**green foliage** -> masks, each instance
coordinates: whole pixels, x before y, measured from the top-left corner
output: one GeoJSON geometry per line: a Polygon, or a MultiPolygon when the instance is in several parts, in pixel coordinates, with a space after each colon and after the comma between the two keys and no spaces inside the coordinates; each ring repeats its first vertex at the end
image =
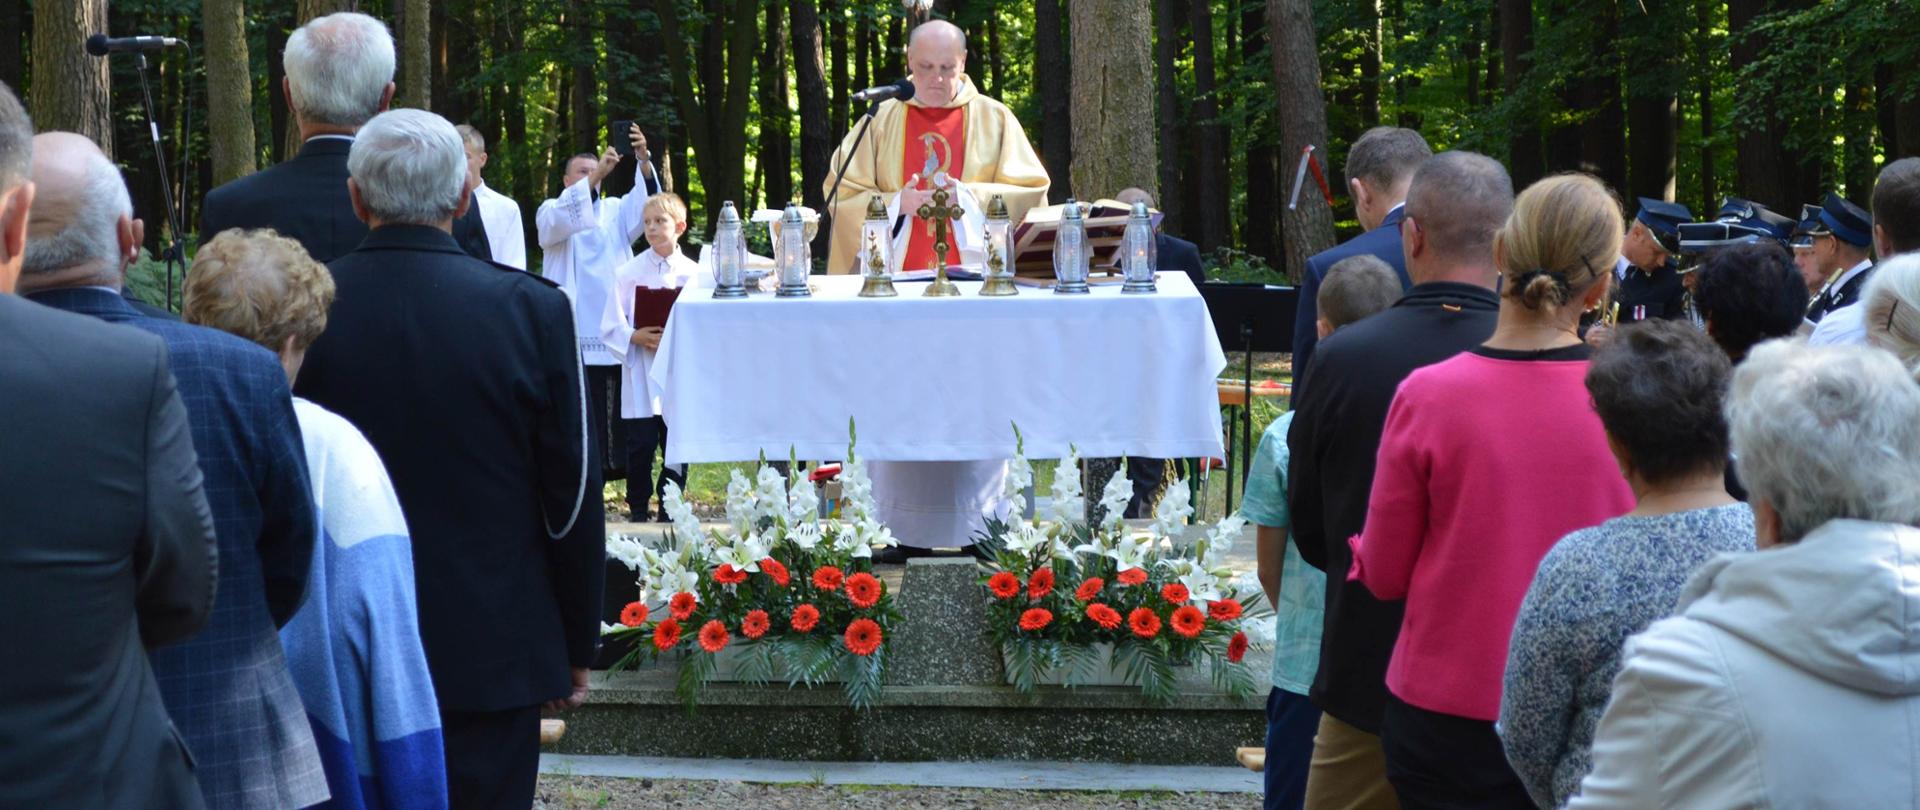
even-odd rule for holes
{"type": "Polygon", "coordinates": [[[1276,285],[1287,285],[1292,283],[1284,273],[1270,265],[1266,259],[1245,251],[1229,247],[1221,247],[1201,258],[1207,280],[1240,283],[1260,283],[1276,285]]]}
{"type": "Polygon", "coordinates": [[[156,259],[151,253],[142,248],[137,260],[126,271],[125,289],[128,294],[147,304],[177,313],[182,309],[185,267],[175,266],[172,271],[172,296],[169,301],[167,294],[167,264],[156,259]]]}

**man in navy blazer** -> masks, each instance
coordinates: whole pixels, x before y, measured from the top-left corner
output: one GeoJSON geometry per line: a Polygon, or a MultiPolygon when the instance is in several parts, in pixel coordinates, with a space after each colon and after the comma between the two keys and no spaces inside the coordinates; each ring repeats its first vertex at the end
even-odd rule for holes
{"type": "Polygon", "coordinates": [[[504,265],[484,263],[463,253],[450,235],[453,218],[468,206],[464,144],[450,123],[429,112],[402,109],[378,115],[363,128],[351,155],[353,205],[372,228],[364,244],[330,265],[339,290],[326,331],[309,350],[296,386],[301,395],[351,421],[384,460],[412,534],[421,634],[440,707],[451,806],[526,809],[533,801],[539,755],[537,726],[541,708],[563,708],[583,700],[598,641],[605,549],[600,467],[589,463],[585,390],[569,299],[554,283],[504,265]]]}
{"type": "Polygon", "coordinates": [[[1405,267],[1400,227],[1408,186],[1416,169],[1433,153],[1419,132],[1399,127],[1376,127],[1365,132],[1349,149],[1346,171],[1356,215],[1365,232],[1355,238],[1310,257],[1301,281],[1293,339],[1293,389],[1297,398],[1317,341],[1317,298],[1319,286],[1329,267],[1352,255],[1372,254],[1388,263],[1398,275],[1404,289],[1412,285],[1405,267]]]}
{"type": "Polygon", "coordinates": [[[303,445],[284,373],[276,355],[247,341],[216,330],[139,315],[120,294],[126,266],[138,253],[142,232],[120,173],[89,139],[70,133],[45,133],[34,139],[33,178],[41,191],[35,203],[20,288],[36,303],[144,330],[164,340],[187,414],[218,539],[219,571],[213,615],[204,629],[187,641],[150,653],[163,698],[193,757],[202,792],[211,807],[304,807],[328,798],[329,792],[304,710],[288,672],[278,633],[302,603],[317,527],[303,445]]]}
{"type": "MultiPolygon", "coordinates": [[[[358,127],[391,104],[395,60],[393,40],[384,23],[363,14],[347,12],[317,17],[290,34],[284,56],[286,97],[304,145],[294,158],[210,190],[201,207],[200,245],[227,229],[270,228],[301,243],[316,260],[326,264],[354,249],[367,236],[368,228],[355,216],[346,186],[348,154],[358,127]]],[[[477,205],[456,222],[454,234],[464,250],[482,260],[493,259],[477,205]]]]}

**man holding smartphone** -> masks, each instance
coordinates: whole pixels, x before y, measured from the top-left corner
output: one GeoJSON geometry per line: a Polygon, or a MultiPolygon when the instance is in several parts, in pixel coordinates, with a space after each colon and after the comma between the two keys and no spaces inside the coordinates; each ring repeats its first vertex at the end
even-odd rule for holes
{"type": "Polygon", "coordinates": [[[612,286],[614,270],[634,257],[633,243],[644,235],[643,208],[645,198],[661,191],[660,181],[648,154],[646,138],[637,123],[624,122],[627,151],[608,146],[597,156],[583,152],[568,159],[563,178],[563,188],[555,198],[544,201],[536,213],[537,237],[543,251],[542,275],[560,285],[572,301],[577,341],[586,370],[593,452],[604,468],[612,466],[606,449],[619,446],[609,432],[616,421],[609,418],[611,406],[620,401],[619,359],[607,350],[599,335],[599,325],[612,286]],[[602,194],[602,182],[621,163],[623,153],[638,156],[641,161],[630,206],[622,197],[602,194]]]}

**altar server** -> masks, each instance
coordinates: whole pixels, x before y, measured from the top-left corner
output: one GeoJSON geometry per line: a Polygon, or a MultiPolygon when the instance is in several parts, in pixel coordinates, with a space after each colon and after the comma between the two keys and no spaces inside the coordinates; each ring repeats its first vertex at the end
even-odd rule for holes
{"type": "Polygon", "coordinates": [[[655,493],[662,496],[662,507],[655,519],[668,521],[664,506],[664,487],[668,481],[685,487],[685,465],[664,465],[657,483],[652,476],[654,454],[665,445],[667,427],[661,415],[658,392],[650,386],[648,376],[664,331],[662,326],[636,326],[634,306],[637,288],[671,289],[684,287],[696,279],[700,267],[680,251],[678,241],[687,228],[687,209],[680,196],[669,192],[649,196],[643,204],[644,233],[650,247],[615,270],[612,292],[601,320],[601,336],[608,350],[622,360],[620,415],[625,425],[625,460],[628,477],[628,506],[632,522],[649,520],[649,500],[655,493]]]}

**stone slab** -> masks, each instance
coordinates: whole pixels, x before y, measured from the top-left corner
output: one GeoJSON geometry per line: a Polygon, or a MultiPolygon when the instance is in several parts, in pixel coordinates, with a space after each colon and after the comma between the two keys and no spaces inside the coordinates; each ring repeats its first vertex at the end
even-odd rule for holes
{"type": "Polygon", "coordinates": [[[908,561],[895,602],[903,617],[888,664],[887,681],[889,686],[946,684],[955,685],[995,685],[1004,681],[999,655],[987,635],[985,595],[978,581],[978,565],[972,557],[948,558],[915,558],[908,561]]]}
{"type": "Polygon", "coordinates": [[[1260,775],[1239,767],[1133,765],[1122,768],[1103,763],[1027,761],[956,762],[814,762],[750,759],[744,760],[542,754],[540,768],[544,775],[751,782],[755,783],[892,786],[1032,790],[1209,792],[1214,793],[1260,793],[1263,787],[1260,775]]]}

